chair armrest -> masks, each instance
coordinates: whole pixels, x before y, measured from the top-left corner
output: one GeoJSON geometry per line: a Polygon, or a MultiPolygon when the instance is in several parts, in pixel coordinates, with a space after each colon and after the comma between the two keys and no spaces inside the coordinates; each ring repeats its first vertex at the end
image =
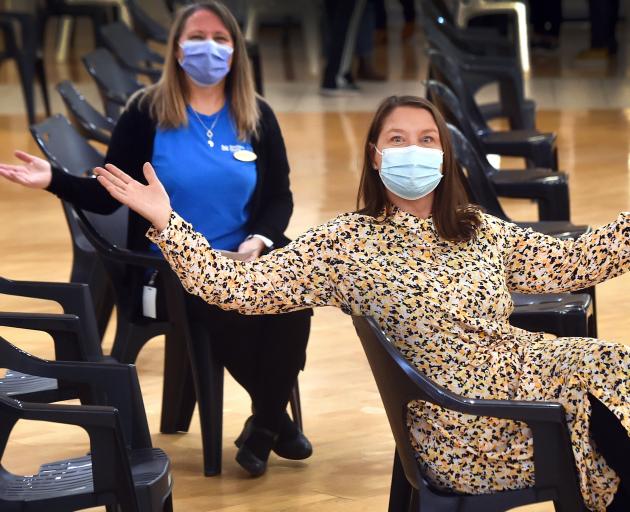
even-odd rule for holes
{"type": "Polygon", "coordinates": [[[75,315],[59,314],[22,313],[18,312],[0,312],[0,326],[41,331],[51,334],[72,332],[75,333],[80,333],[81,324],[80,319],[75,315]]]}
{"type": "Polygon", "coordinates": [[[104,406],[60,404],[49,404],[26,402],[14,400],[6,397],[0,396],[0,400],[5,406],[9,402],[14,402],[14,411],[20,419],[42,421],[75,425],[82,427],[88,430],[93,427],[104,427],[114,429],[118,426],[116,418],[118,412],[114,407],[104,406]]]}
{"type": "Polygon", "coordinates": [[[11,280],[0,277],[0,293],[7,295],[17,296],[50,300],[58,302],[66,310],[65,305],[83,299],[83,295],[89,288],[87,284],[79,283],[65,283],[22,281],[11,280]]]}

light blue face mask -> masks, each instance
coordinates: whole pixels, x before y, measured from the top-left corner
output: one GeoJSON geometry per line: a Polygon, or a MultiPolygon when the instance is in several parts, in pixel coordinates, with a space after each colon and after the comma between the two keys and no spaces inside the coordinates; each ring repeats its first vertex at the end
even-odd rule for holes
{"type": "Polygon", "coordinates": [[[188,75],[197,85],[204,86],[214,85],[223,79],[228,73],[230,69],[230,58],[234,51],[232,47],[222,44],[217,43],[211,39],[200,41],[186,41],[180,44],[183,54],[183,58],[178,62],[188,75]]]}
{"type": "Polygon", "coordinates": [[[438,149],[412,145],[404,147],[385,148],[382,152],[375,147],[376,151],[382,156],[380,171],[380,176],[385,187],[397,196],[409,200],[416,200],[429,194],[437,187],[442,177],[441,168],[443,161],[443,152],[438,149]]]}

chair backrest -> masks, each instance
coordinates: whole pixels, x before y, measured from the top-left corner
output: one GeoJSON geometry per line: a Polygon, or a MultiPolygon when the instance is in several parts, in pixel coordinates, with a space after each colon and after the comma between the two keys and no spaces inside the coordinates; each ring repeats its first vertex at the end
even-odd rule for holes
{"type": "Polygon", "coordinates": [[[474,96],[466,84],[464,77],[456,61],[442,52],[436,49],[428,49],[427,53],[429,58],[431,78],[447,86],[452,91],[459,101],[468,121],[475,132],[480,134],[489,131],[488,126],[475,100],[474,96]]]}
{"type": "MultiPolygon", "coordinates": [[[[104,164],[104,156],[94,149],[74,128],[64,116],[58,114],[40,123],[31,127],[31,132],[37,143],[48,159],[64,171],[75,176],[95,179],[90,176],[93,168],[104,164]]],[[[114,214],[102,215],[91,213],[86,214],[94,226],[109,240],[122,248],[126,246],[126,225],[128,217],[128,210],[122,206],[114,214]]],[[[73,239],[83,237],[74,216],[66,212],[73,239]]],[[[89,243],[83,238],[80,243],[85,242],[89,248],[89,243]]]]}
{"type": "Polygon", "coordinates": [[[115,125],[113,120],[105,116],[95,109],[68,79],[57,84],[56,88],[60,95],[67,109],[68,115],[75,126],[85,138],[96,140],[103,143],[108,143],[115,125]]]}
{"type": "Polygon", "coordinates": [[[147,12],[140,6],[137,0],[126,0],[127,7],[131,16],[134,30],[142,40],[152,40],[163,44],[167,44],[168,34],[168,30],[159,23],[149,16],[147,12]]]}
{"type": "Polygon", "coordinates": [[[382,400],[395,441],[398,456],[408,483],[419,492],[418,500],[422,507],[413,510],[482,510],[486,512],[495,512],[538,501],[554,500],[558,512],[584,511],[563,407],[556,403],[468,399],[454,394],[430,380],[405,359],[373,318],[354,316],[353,322],[369,363],[382,400]],[[416,400],[425,401],[450,410],[476,415],[525,421],[532,430],[534,441],[535,488],[484,495],[462,495],[432,492],[423,476],[410,440],[407,424],[408,404],[416,400]]]}
{"type": "Polygon", "coordinates": [[[497,217],[505,220],[509,220],[498,199],[496,191],[493,184],[484,170],[484,164],[480,157],[460,130],[448,122],[447,124],[451,137],[457,162],[464,170],[464,174],[468,182],[469,188],[473,201],[483,207],[486,212],[497,217]]]}
{"type": "Polygon", "coordinates": [[[108,48],[119,60],[124,66],[133,71],[137,72],[137,68],[147,68],[151,63],[158,64],[163,64],[163,58],[153,51],[125,24],[121,22],[114,22],[99,28],[104,42],[108,48]]]}
{"type": "Polygon", "coordinates": [[[120,108],[124,106],[133,93],[142,88],[144,86],[136,80],[134,74],[122,68],[111,53],[106,48],[98,48],[83,56],[82,60],[88,72],[96,82],[104,104],[104,109],[107,115],[113,119],[117,119],[120,108]]]}

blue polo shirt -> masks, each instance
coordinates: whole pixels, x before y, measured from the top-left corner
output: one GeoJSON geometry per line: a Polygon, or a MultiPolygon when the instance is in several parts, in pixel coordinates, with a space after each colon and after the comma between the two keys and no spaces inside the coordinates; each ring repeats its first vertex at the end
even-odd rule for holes
{"type": "MultiPolygon", "coordinates": [[[[215,249],[236,250],[241,242],[250,234],[246,228],[249,218],[248,206],[256,186],[256,162],[241,162],[234,157],[235,151],[252,149],[251,143],[240,140],[227,103],[220,111],[210,116],[195,112],[187,105],[188,125],[168,130],[157,128],[154,143],[152,163],[170,198],[172,208],[194,226],[195,230],[202,233],[215,249]],[[208,145],[207,129],[212,127],[214,147],[208,145]]],[[[153,243],[151,250],[159,250],[153,243]]]]}

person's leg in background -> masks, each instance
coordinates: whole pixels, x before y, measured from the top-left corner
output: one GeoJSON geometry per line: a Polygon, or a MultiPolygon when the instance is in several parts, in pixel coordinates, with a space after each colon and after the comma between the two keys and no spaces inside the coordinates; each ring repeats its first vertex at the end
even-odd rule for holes
{"type": "Polygon", "coordinates": [[[355,52],[358,60],[357,79],[371,81],[384,81],[386,78],[384,74],[377,71],[374,67],[373,60],[375,26],[375,0],[367,0],[357,35],[355,52]]]}
{"type": "Polygon", "coordinates": [[[606,510],[610,512],[625,512],[630,511],[630,437],[617,418],[609,409],[596,398],[589,394],[588,396],[591,406],[590,433],[598,450],[621,479],[621,484],[613,502],[606,510]]]}
{"type": "Polygon", "coordinates": [[[357,32],[365,0],[326,0],[325,6],[326,10],[326,23],[324,28],[328,35],[328,49],[321,90],[322,95],[335,95],[352,91],[357,91],[358,87],[354,83],[350,70],[355,47],[357,32]]]}

